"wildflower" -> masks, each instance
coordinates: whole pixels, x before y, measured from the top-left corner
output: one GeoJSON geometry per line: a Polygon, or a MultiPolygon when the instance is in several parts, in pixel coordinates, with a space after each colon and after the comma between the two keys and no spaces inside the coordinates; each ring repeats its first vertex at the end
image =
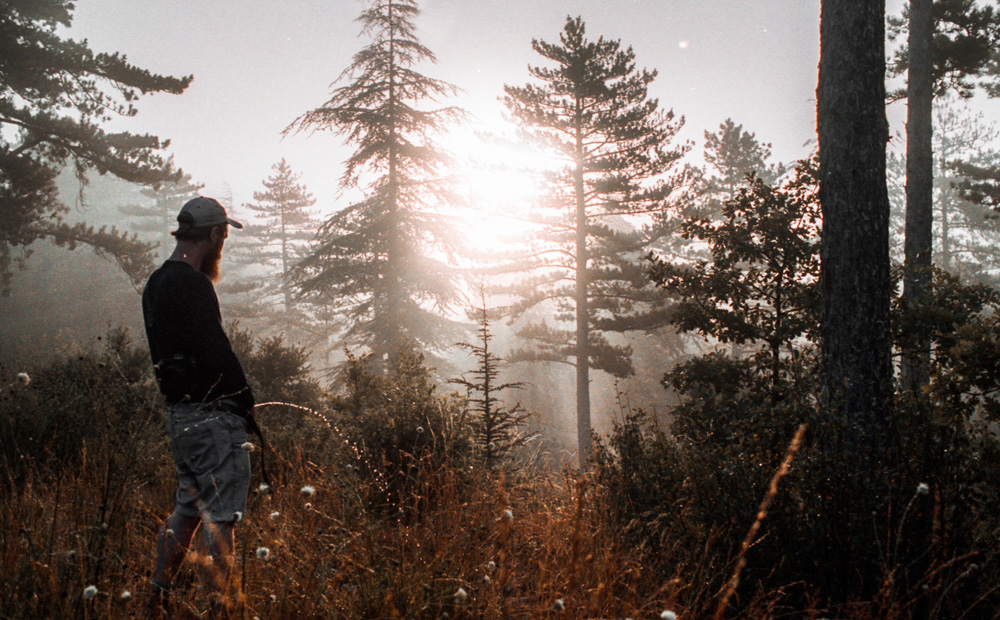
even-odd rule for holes
{"type": "Polygon", "coordinates": [[[564,603],[562,599],[556,599],[556,600],[553,605],[554,610],[558,612],[559,612],[563,611],[565,607],[564,603]]]}
{"type": "Polygon", "coordinates": [[[916,493],[920,495],[927,495],[929,492],[929,486],[925,483],[918,484],[916,489],[916,493]]]}
{"type": "Polygon", "coordinates": [[[489,575],[484,575],[483,580],[484,582],[487,586],[491,584],[491,579],[489,575]]]}
{"type": "Polygon", "coordinates": [[[308,497],[312,496],[315,492],[315,488],[309,485],[306,485],[301,488],[301,493],[306,496],[308,497]]]}
{"type": "Polygon", "coordinates": [[[307,510],[308,511],[312,509],[312,504],[308,502],[304,505],[305,510],[307,510]]]}
{"type": "Polygon", "coordinates": [[[465,603],[469,594],[461,586],[457,591],[454,595],[454,599],[456,604],[461,605],[465,603]]]}
{"type": "Polygon", "coordinates": [[[275,512],[270,513],[270,519],[273,520],[277,519],[280,515],[281,514],[277,511],[273,511],[275,512]]]}
{"type": "Polygon", "coordinates": [[[256,551],[256,556],[260,559],[265,560],[269,559],[270,551],[267,547],[258,547],[256,551]]]}
{"type": "Polygon", "coordinates": [[[424,432],[424,428],[422,426],[418,426],[416,429],[416,431],[418,434],[422,434],[424,432]]]}
{"type": "Polygon", "coordinates": [[[673,611],[665,610],[660,614],[661,620],[676,620],[677,616],[673,611]]]}
{"type": "Polygon", "coordinates": [[[256,446],[251,442],[248,441],[243,443],[240,447],[245,450],[252,451],[256,449],[256,446]]]}
{"type": "Polygon", "coordinates": [[[174,538],[175,534],[173,530],[168,528],[165,532],[166,537],[169,538],[174,538]]]}
{"type": "Polygon", "coordinates": [[[84,598],[89,599],[94,597],[99,592],[96,586],[91,585],[86,588],[83,593],[84,598]]]}
{"type": "Polygon", "coordinates": [[[353,467],[351,464],[347,464],[346,466],[346,470],[349,472],[353,471],[353,467]]]}
{"type": "Polygon", "coordinates": [[[276,603],[277,601],[277,597],[275,594],[271,594],[269,598],[272,603],[276,603]]]}
{"type": "Polygon", "coordinates": [[[128,601],[130,600],[132,596],[130,591],[126,590],[122,592],[121,596],[121,600],[124,601],[128,601]]]}
{"type": "Polygon", "coordinates": [[[243,516],[243,512],[237,510],[234,514],[234,518],[237,522],[242,520],[243,516]]]}
{"type": "Polygon", "coordinates": [[[494,561],[489,561],[487,565],[488,570],[493,571],[496,569],[496,565],[494,561]]]}
{"type": "Polygon", "coordinates": [[[506,521],[508,522],[512,522],[514,518],[513,515],[512,511],[509,509],[505,509],[502,513],[502,514],[501,518],[506,521]]]}
{"type": "Polygon", "coordinates": [[[261,483],[258,488],[258,491],[263,494],[267,494],[270,492],[271,488],[268,484],[264,483],[261,483]]]}
{"type": "Polygon", "coordinates": [[[17,379],[22,385],[27,386],[30,384],[31,378],[26,372],[21,372],[17,374],[17,379]]]}

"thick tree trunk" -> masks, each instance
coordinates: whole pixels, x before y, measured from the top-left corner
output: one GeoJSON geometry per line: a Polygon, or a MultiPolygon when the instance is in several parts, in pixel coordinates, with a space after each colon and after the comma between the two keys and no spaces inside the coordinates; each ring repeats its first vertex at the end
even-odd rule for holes
{"type": "MultiPolygon", "coordinates": [[[[932,248],[933,159],[932,150],[933,67],[932,44],[934,25],[931,0],[911,0],[908,43],[909,55],[907,98],[908,103],[906,133],[907,140],[906,179],[905,268],[903,298],[908,303],[917,302],[927,294],[931,276],[932,248]]],[[[903,355],[902,380],[904,389],[915,391],[928,383],[927,367],[930,355],[930,341],[917,342],[916,350],[903,355]]]]}
{"type": "Polygon", "coordinates": [[[872,523],[884,518],[890,449],[892,376],[890,326],[889,205],[886,184],[886,149],[888,129],[885,113],[884,0],[823,0],[821,6],[821,48],[817,105],[820,169],[820,196],[823,219],[821,261],[822,324],[821,339],[823,399],[813,427],[813,461],[818,469],[816,496],[816,534],[827,551],[817,567],[832,598],[863,597],[879,585],[879,569],[872,523]]]}

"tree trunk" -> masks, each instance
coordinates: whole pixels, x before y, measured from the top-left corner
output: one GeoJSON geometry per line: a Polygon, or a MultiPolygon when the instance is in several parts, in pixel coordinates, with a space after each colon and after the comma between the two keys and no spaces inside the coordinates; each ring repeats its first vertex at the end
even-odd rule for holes
{"type": "MultiPolygon", "coordinates": [[[[592,453],[591,420],[589,382],[589,298],[588,293],[589,283],[587,242],[588,226],[584,180],[584,159],[582,134],[578,125],[577,136],[577,160],[574,173],[576,208],[576,370],[577,415],[578,447],[581,472],[585,470],[592,453]]],[[[582,115],[579,100],[577,119],[582,115]]]]}
{"type": "Polygon", "coordinates": [[[821,45],[817,107],[820,166],[820,196],[823,219],[821,262],[822,321],[821,339],[823,402],[813,426],[815,463],[822,469],[817,490],[817,517],[823,525],[817,532],[828,552],[820,569],[833,597],[859,595],[857,577],[870,586],[877,583],[878,571],[872,524],[874,511],[882,515],[888,465],[892,379],[890,323],[889,205],[886,184],[886,146],[889,132],[885,114],[884,0],[823,0],[821,6],[821,45]]]}
{"type": "MultiPolygon", "coordinates": [[[[933,69],[932,42],[934,31],[932,0],[911,0],[908,43],[909,53],[906,132],[907,138],[906,179],[905,264],[903,298],[906,303],[916,303],[927,294],[931,276],[932,246],[933,161],[932,146],[933,69]]],[[[903,356],[902,375],[903,388],[915,392],[929,381],[927,368],[930,355],[930,340],[917,342],[915,351],[908,352],[903,356]]]]}

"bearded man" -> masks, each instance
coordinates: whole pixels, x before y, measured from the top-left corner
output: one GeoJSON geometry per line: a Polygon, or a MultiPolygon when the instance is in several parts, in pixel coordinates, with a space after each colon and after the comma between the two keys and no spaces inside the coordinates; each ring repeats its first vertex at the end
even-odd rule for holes
{"type": "Polygon", "coordinates": [[[222,205],[212,198],[196,197],[185,204],[177,217],[176,247],[171,256],[150,277],[143,292],[142,303],[147,338],[157,380],[167,404],[166,426],[178,481],[175,508],[160,529],[155,543],[156,559],[151,594],[144,616],[170,615],[167,596],[197,528],[201,524],[201,544],[207,559],[203,564],[203,579],[212,599],[213,614],[225,617],[233,600],[229,595],[233,557],[233,526],[245,513],[250,480],[250,466],[246,427],[252,416],[255,400],[240,363],[223,328],[218,300],[213,285],[219,278],[219,264],[229,227],[242,228],[240,223],[228,217],[222,205]]]}

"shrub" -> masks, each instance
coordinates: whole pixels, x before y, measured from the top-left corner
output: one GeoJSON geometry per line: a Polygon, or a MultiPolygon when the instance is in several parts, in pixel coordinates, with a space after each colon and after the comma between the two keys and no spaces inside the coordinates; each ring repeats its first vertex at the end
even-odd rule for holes
{"type": "Polygon", "coordinates": [[[467,472],[473,444],[472,433],[464,400],[456,395],[439,395],[420,354],[404,349],[391,360],[387,373],[381,373],[372,364],[371,356],[357,357],[350,355],[343,372],[344,392],[332,399],[334,420],[348,448],[344,469],[349,469],[362,481],[368,506],[380,510],[405,509],[404,502],[416,493],[423,499],[430,499],[426,476],[447,467],[456,472],[467,472]]]}

